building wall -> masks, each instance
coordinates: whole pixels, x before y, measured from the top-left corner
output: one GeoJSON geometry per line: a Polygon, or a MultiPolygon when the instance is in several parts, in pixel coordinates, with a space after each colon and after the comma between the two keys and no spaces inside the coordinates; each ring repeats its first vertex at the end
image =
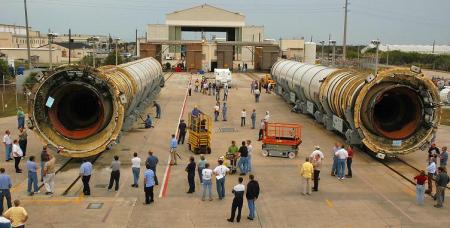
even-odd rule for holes
{"type": "MultiPolygon", "coordinates": [[[[20,59],[24,59],[24,60],[28,59],[27,54],[27,49],[25,48],[0,48],[0,52],[7,55],[7,58],[10,59],[16,60],[20,59]]],[[[44,48],[40,49],[33,49],[35,48],[31,49],[31,56],[38,56],[39,62],[37,63],[49,63],[49,50],[44,48]]],[[[56,49],[52,49],[52,62],[55,63],[60,63],[64,60],[63,59],[61,55],[61,50],[56,49]]]]}
{"type": "Polygon", "coordinates": [[[303,60],[304,56],[304,51],[305,41],[302,39],[281,39],[280,42],[280,46],[282,53],[282,55],[286,56],[287,59],[303,60]]]}
{"type": "MultiPolygon", "coordinates": [[[[244,26],[242,29],[242,41],[245,42],[263,42],[264,38],[264,26],[244,26]]],[[[246,63],[248,67],[248,69],[254,69],[253,63],[254,53],[254,47],[242,47],[242,50],[240,56],[238,56],[238,60],[235,64],[234,68],[238,68],[236,64],[244,65],[241,63],[246,63]]]]}
{"type": "Polygon", "coordinates": [[[168,25],[156,24],[149,24],[147,27],[147,41],[156,40],[169,40],[169,27],[168,25]]]}
{"type": "Polygon", "coordinates": [[[0,32],[0,49],[1,47],[6,48],[11,48],[13,47],[12,34],[13,33],[7,32],[0,32]]]}
{"type": "Polygon", "coordinates": [[[245,25],[245,16],[238,13],[232,12],[205,4],[203,5],[171,13],[166,16],[166,24],[169,25],[194,26],[209,26],[232,27],[241,27],[245,25]]]}

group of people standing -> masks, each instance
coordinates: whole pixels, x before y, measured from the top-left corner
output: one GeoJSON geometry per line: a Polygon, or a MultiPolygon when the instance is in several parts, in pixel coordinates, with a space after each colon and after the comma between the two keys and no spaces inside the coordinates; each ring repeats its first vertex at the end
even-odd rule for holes
{"type": "MultiPolygon", "coordinates": [[[[214,82],[208,82],[207,78],[203,77],[201,80],[197,79],[195,80],[194,85],[194,92],[199,92],[203,94],[204,95],[210,95],[208,96],[214,95],[217,101],[221,100],[220,99],[221,91],[223,86],[223,101],[227,101],[228,96],[229,92],[229,85],[226,83],[222,85],[219,85],[214,82]]],[[[188,91],[190,97],[191,95],[191,83],[189,83],[188,87],[188,91]]]]}
{"type": "MultiPolygon", "coordinates": [[[[3,137],[3,142],[5,149],[5,161],[8,162],[14,159],[15,169],[16,173],[22,173],[22,170],[19,165],[20,165],[21,158],[22,159],[26,156],[27,148],[27,139],[28,135],[26,130],[23,126],[22,124],[19,124],[19,133],[17,138],[15,139],[12,138],[10,130],[6,130],[5,133],[3,137]]],[[[20,120],[19,123],[21,123],[22,122],[20,120]]]]}

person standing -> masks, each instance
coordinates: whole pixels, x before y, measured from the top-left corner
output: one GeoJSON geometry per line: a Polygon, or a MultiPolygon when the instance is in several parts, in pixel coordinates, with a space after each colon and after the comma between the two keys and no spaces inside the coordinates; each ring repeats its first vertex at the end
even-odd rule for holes
{"type": "Polygon", "coordinates": [[[15,201],[14,199],[14,207],[9,208],[4,214],[4,217],[10,220],[11,220],[12,224],[11,224],[13,228],[24,228],[25,226],[26,221],[28,220],[28,216],[27,212],[24,208],[20,206],[20,200],[16,199],[15,201]]]}
{"type": "Polygon", "coordinates": [[[45,163],[49,160],[47,149],[47,145],[44,145],[40,155],[41,161],[40,159],[41,175],[41,182],[43,182],[44,174],[44,167],[45,163]]]}
{"type": "Polygon", "coordinates": [[[317,155],[319,155],[322,160],[324,159],[324,155],[322,151],[320,150],[320,146],[316,145],[315,148],[315,150],[311,153],[310,158],[312,159],[317,155]]]}
{"type": "Polygon", "coordinates": [[[21,159],[22,159],[23,153],[19,145],[18,144],[18,140],[15,140],[13,141],[12,154],[14,158],[15,164],[15,169],[16,173],[22,173],[22,171],[19,166],[21,159]]]}
{"type": "Polygon", "coordinates": [[[174,133],[173,135],[172,133],[172,138],[170,142],[170,165],[177,165],[177,157],[176,153],[178,143],[176,138],[174,133]]]}
{"type": "Polygon", "coordinates": [[[209,163],[205,163],[205,168],[201,170],[203,171],[201,172],[202,180],[202,184],[203,188],[202,201],[204,201],[206,196],[206,192],[208,191],[209,200],[212,201],[212,195],[211,191],[212,185],[212,175],[213,171],[210,168],[210,167],[209,163]]]}
{"type": "Polygon", "coordinates": [[[341,147],[335,154],[337,158],[337,163],[338,167],[337,172],[337,177],[340,181],[341,180],[345,179],[345,168],[346,160],[348,157],[348,152],[345,150],[343,145],[341,145],[341,147]]]}
{"type": "Polygon", "coordinates": [[[194,83],[195,88],[194,91],[197,92],[199,91],[199,81],[197,78],[196,81],[194,83]]]}
{"type": "Polygon", "coordinates": [[[154,202],[154,199],[153,188],[155,184],[154,177],[155,177],[154,173],[150,168],[149,164],[145,164],[147,169],[144,173],[144,185],[145,199],[145,203],[143,204],[147,204],[147,205],[154,202]]]}
{"type": "Polygon", "coordinates": [[[255,85],[254,81],[252,81],[250,86],[250,90],[251,94],[253,94],[255,89],[255,85]]]}
{"type": "Polygon", "coordinates": [[[267,111],[266,110],[264,120],[266,124],[269,122],[270,118],[270,113],[271,112],[267,111]]]}
{"type": "Polygon", "coordinates": [[[241,217],[241,212],[243,204],[243,199],[245,191],[245,185],[242,184],[244,178],[240,177],[238,179],[238,184],[233,187],[232,193],[234,194],[234,198],[232,204],[231,213],[231,217],[226,221],[233,222],[234,222],[235,214],[237,208],[238,211],[236,219],[236,220],[239,224],[241,217]]]}
{"type": "Polygon", "coordinates": [[[155,185],[159,185],[158,180],[156,172],[156,168],[159,161],[158,157],[154,155],[154,153],[150,150],[149,149],[148,155],[149,155],[146,161],[146,165],[149,165],[150,169],[153,171],[154,177],[154,181],[155,185]]]}
{"type": "Polygon", "coordinates": [[[233,175],[236,171],[237,167],[237,157],[238,159],[237,153],[239,149],[236,145],[236,143],[234,140],[231,142],[231,146],[228,147],[227,156],[227,157],[230,161],[231,172],[233,175]]]}
{"type": "Polygon", "coordinates": [[[30,156],[28,161],[27,161],[28,179],[28,186],[27,191],[30,196],[34,195],[36,192],[36,195],[39,191],[38,187],[37,170],[37,165],[35,161],[35,157],[34,156],[30,156]],[[34,191],[32,191],[32,186],[34,187],[34,191]]]}
{"type": "Polygon", "coordinates": [[[6,129],[5,134],[3,137],[3,143],[5,147],[5,153],[6,157],[5,161],[7,162],[11,160],[12,144],[13,142],[10,135],[10,131],[6,129]]]}
{"type": "Polygon", "coordinates": [[[85,196],[89,196],[90,194],[90,188],[89,184],[92,173],[93,168],[91,162],[85,159],[84,159],[80,167],[80,175],[82,179],[83,187],[83,193],[85,196]]]}
{"type": "Polygon", "coordinates": [[[241,147],[239,148],[238,153],[239,151],[239,156],[240,158],[238,164],[239,167],[241,172],[240,175],[246,175],[248,171],[248,149],[245,141],[242,141],[241,147]]]}
{"type": "Polygon", "coordinates": [[[134,152],[133,157],[131,160],[132,166],[133,182],[132,187],[138,188],[138,184],[140,172],[141,160],[136,152],[134,152]]]}
{"type": "Polygon", "coordinates": [[[208,84],[208,95],[211,96],[212,94],[212,88],[213,90],[212,85],[210,81],[208,84]]]}
{"type": "Polygon", "coordinates": [[[217,122],[218,120],[219,115],[220,111],[219,113],[220,109],[219,103],[218,101],[214,107],[214,121],[217,122]]]}
{"type": "Polygon", "coordinates": [[[426,191],[427,194],[432,194],[432,189],[433,191],[432,185],[433,187],[433,183],[432,181],[436,173],[436,164],[434,158],[430,158],[430,161],[428,166],[427,166],[428,184],[428,189],[426,191]]]}
{"type": "Polygon", "coordinates": [[[5,173],[5,169],[4,168],[0,168],[0,198],[1,196],[0,205],[0,215],[2,214],[4,209],[3,204],[3,199],[6,198],[7,207],[9,208],[12,206],[11,201],[11,197],[10,190],[12,186],[12,182],[10,176],[5,173]]]}
{"type": "Polygon", "coordinates": [[[251,172],[252,168],[252,158],[253,146],[251,144],[251,140],[247,140],[246,143],[247,143],[248,159],[248,167],[247,172],[251,172]]]}
{"type": "Polygon", "coordinates": [[[192,88],[191,82],[189,82],[188,87],[188,95],[191,96],[191,92],[192,88]]]}
{"type": "Polygon", "coordinates": [[[448,153],[447,148],[445,145],[443,148],[442,146],[442,151],[440,155],[439,154],[440,160],[440,167],[446,168],[448,161],[448,153]]]}
{"type": "Polygon", "coordinates": [[[227,83],[225,83],[224,86],[224,92],[223,101],[227,101],[228,93],[229,91],[227,83]]]}
{"type": "Polygon", "coordinates": [[[156,111],[156,115],[155,119],[156,118],[160,119],[161,117],[161,107],[159,103],[156,102],[158,101],[154,101],[153,104],[154,108],[155,106],[156,111]]]}
{"type": "Polygon", "coordinates": [[[108,189],[110,192],[115,181],[115,191],[117,192],[119,188],[120,172],[120,164],[119,157],[116,155],[115,155],[110,167],[111,167],[111,172],[109,184],[108,189]]]}
{"type": "Polygon", "coordinates": [[[218,85],[216,85],[216,89],[215,94],[216,101],[219,101],[220,99],[220,86],[218,85]]]}
{"type": "Polygon", "coordinates": [[[219,165],[214,169],[214,173],[216,176],[216,185],[219,199],[222,200],[225,196],[225,180],[226,174],[230,171],[229,168],[223,165],[223,160],[219,158],[218,163],[219,165]]]}
{"type": "Polygon", "coordinates": [[[256,127],[256,111],[254,108],[251,115],[252,127],[252,129],[255,129],[256,127]]]}
{"type": "Polygon", "coordinates": [[[244,108],[241,112],[241,127],[244,127],[245,126],[246,116],[247,114],[245,109],[244,108]]]}
{"type": "Polygon", "coordinates": [[[25,120],[25,114],[22,108],[23,107],[18,107],[17,115],[18,123],[18,129],[23,128],[24,128],[25,120]]]}
{"type": "Polygon", "coordinates": [[[259,135],[258,140],[259,141],[263,140],[264,136],[265,124],[265,122],[263,118],[260,123],[259,135]]]}
{"type": "Polygon", "coordinates": [[[424,188],[425,182],[428,179],[425,173],[422,169],[418,175],[414,177],[414,179],[416,182],[416,201],[418,205],[423,205],[424,200],[425,186],[424,188]]]}
{"type": "Polygon", "coordinates": [[[259,103],[260,95],[261,93],[259,89],[257,87],[254,92],[255,99],[255,103],[259,103]]]}
{"type": "Polygon", "coordinates": [[[222,118],[223,116],[222,120],[224,121],[227,121],[227,113],[228,107],[226,102],[223,103],[222,112],[222,118]]]}
{"type": "Polygon", "coordinates": [[[313,174],[314,167],[313,166],[310,162],[310,160],[308,156],[305,160],[305,164],[304,162],[300,167],[299,165],[300,171],[300,175],[302,178],[302,187],[303,185],[302,195],[308,194],[309,196],[311,193],[311,181],[313,174]]]}
{"type": "Polygon", "coordinates": [[[428,151],[428,158],[429,160],[435,156],[435,155],[439,155],[440,154],[440,150],[439,149],[436,145],[435,143],[432,143],[428,151]]]}
{"type": "Polygon", "coordinates": [[[352,160],[354,152],[353,153],[353,148],[350,144],[347,148],[347,150],[348,156],[346,161],[348,173],[345,177],[352,178],[352,160]]]}
{"type": "Polygon", "coordinates": [[[443,206],[444,199],[445,195],[445,189],[450,181],[450,179],[445,169],[446,168],[440,167],[438,169],[438,174],[436,177],[436,185],[437,189],[435,197],[437,202],[436,205],[433,206],[437,208],[442,208],[443,206]]]}
{"type": "Polygon", "coordinates": [[[189,163],[185,169],[185,171],[187,172],[187,176],[189,187],[189,191],[188,189],[187,193],[190,194],[195,192],[195,175],[196,165],[195,160],[193,156],[190,157],[190,161],[189,163]]]}
{"type": "Polygon", "coordinates": [[[204,156],[205,155],[201,155],[200,157],[200,161],[198,162],[197,169],[201,185],[203,183],[202,172],[203,168],[204,169],[206,165],[206,160],[204,156]]]}
{"type": "Polygon", "coordinates": [[[27,147],[27,136],[28,136],[26,131],[25,128],[19,128],[19,145],[23,153],[23,157],[27,156],[26,155],[27,147]]]}
{"type": "Polygon", "coordinates": [[[184,120],[182,118],[182,121],[181,119],[178,127],[179,131],[178,144],[184,144],[186,134],[186,130],[187,126],[184,120]]]}
{"type": "Polygon", "coordinates": [[[247,190],[246,195],[249,211],[249,215],[247,218],[247,219],[252,220],[255,218],[255,209],[256,211],[255,202],[259,195],[260,190],[259,185],[259,183],[255,180],[254,179],[254,175],[249,175],[249,178],[250,180],[247,185],[247,190]]]}
{"type": "Polygon", "coordinates": [[[309,159],[312,159],[313,169],[313,180],[314,184],[312,189],[314,190],[312,191],[318,191],[319,181],[320,172],[322,165],[322,160],[320,156],[320,154],[317,154],[313,157],[309,159]]]}
{"type": "Polygon", "coordinates": [[[333,176],[337,175],[338,165],[337,156],[335,154],[339,149],[340,148],[340,144],[337,142],[336,142],[334,147],[332,149],[333,162],[331,172],[331,176],[333,176]]]}
{"type": "Polygon", "coordinates": [[[53,155],[49,154],[48,155],[48,161],[45,162],[44,167],[44,186],[46,190],[46,195],[50,195],[54,193],[54,187],[55,167],[55,163],[56,159],[53,155]]]}

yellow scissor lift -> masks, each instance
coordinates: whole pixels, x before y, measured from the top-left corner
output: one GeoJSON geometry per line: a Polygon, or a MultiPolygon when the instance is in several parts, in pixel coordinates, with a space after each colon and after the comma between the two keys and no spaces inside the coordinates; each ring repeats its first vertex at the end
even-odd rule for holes
{"type": "Polygon", "coordinates": [[[193,116],[190,112],[189,115],[188,124],[189,140],[188,142],[189,150],[196,154],[211,154],[211,139],[212,121],[211,117],[205,114],[200,112],[198,117],[193,116]]]}

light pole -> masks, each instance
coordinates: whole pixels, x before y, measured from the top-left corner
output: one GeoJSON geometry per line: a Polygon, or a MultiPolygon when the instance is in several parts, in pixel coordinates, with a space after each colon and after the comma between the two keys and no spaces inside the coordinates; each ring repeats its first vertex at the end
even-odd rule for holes
{"type": "Polygon", "coordinates": [[[336,52],[336,42],[335,40],[331,40],[329,41],[332,46],[333,44],[332,59],[332,66],[335,66],[336,54],[335,56],[336,52]]]}
{"type": "Polygon", "coordinates": [[[115,53],[115,64],[117,67],[118,63],[118,40],[119,42],[120,38],[115,38],[115,50],[116,48],[115,53]]]}
{"type": "MultiPolygon", "coordinates": [[[[93,57],[93,66],[95,69],[96,65],[96,42],[99,41],[99,37],[95,36],[88,38],[88,41],[92,43],[93,45],[93,53],[92,51],[93,55],[92,55],[93,57]]],[[[116,66],[117,64],[117,59],[116,61],[116,66]]]]}
{"type": "Polygon", "coordinates": [[[24,5],[25,17],[26,31],[26,35],[27,51],[28,61],[29,69],[32,69],[31,56],[30,44],[29,35],[28,18],[27,9],[27,5],[26,0],[24,0],[24,5]]]}
{"type": "Polygon", "coordinates": [[[377,75],[378,69],[378,65],[379,59],[378,61],[379,53],[379,49],[380,41],[378,40],[372,40],[371,43],[373,45],[376,47],[375,68],[375,76],[377,75]]]}
{"type": "Polygon", "coordinates": [[[321,62],[323,65],[324,61],[324,45],[325,41],[321,41],[319,42],[321,45],[321,62]]]}
{"type": "Polygon", "coordinates": [[[52,46],[53,38],[57,37],[59,35],[56,33],[49,32],[48,34],[48,38],[49,52],[49,69],[52,70],[52,46]]]}

